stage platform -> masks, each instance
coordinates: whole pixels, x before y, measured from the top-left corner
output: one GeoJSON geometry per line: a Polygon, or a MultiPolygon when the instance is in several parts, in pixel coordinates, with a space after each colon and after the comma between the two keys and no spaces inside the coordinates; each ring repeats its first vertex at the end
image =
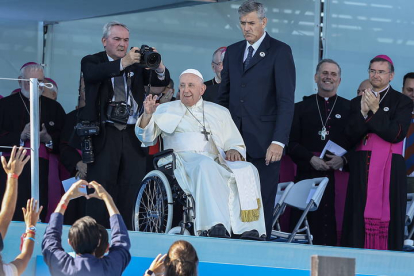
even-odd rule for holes
{"type": "MultiPolygon", "coordinates": [[[[393,275],[397,276],[414,275],[414,253],[342,248],[338,247],[314,246],[299,244],[289,244],[277,242],[264,242],[185,236],[181,236],[134,232],[130,232],[132,260],[124,274],[133,276],[142,275],[149,266],[155,256],[160,253],[166,253],[170,245],[177,239],[184,239],[192,243],[196,249],[200,260],[199,271],[200,276],[214,275],[219,276],[226,276],[233,275],[242,276],[249,275],[310,276],[311,255],[334,256],[341,257],[356,258],[356,269],[357,275],[393,275]]],[[[5,262],[9,262],[19,254],[20,236],[26,230],[23,222],[12,222],[8,231],[2,256],[5,262]]],[[[41,255],[41,242],[46,224],[39,224],[35,250],[31,261],[24,275],[30,276],[37,275],[45,276],[50,275],[41,255]]],[[[65,225],[62,239],[64,248],[68,251],[72,251],[67,242],[68,226],[65,225]]]]}

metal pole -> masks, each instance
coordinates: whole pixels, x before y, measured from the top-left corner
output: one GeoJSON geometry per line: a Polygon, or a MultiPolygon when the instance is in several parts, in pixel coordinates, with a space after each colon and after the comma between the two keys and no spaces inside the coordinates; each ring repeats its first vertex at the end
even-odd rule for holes
{"type": "MultiPolygon", "coordinates": [[[[40,139],[39,135],[40,123],[40,115],[39,103],[38,78],[30,78],[30,129],[31,153],[31,195],[34,199],[39,200],[39,153],[40,139]]],[[[37,205],[40,206],[40,203],[37,205]]]]}

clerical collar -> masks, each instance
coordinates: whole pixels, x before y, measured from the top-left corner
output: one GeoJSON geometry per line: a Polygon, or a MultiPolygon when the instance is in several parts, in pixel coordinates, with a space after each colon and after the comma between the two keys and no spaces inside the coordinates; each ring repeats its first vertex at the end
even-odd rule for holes
{"type": "Polygon", "coordinates": [[[320,96],[317,92],[316,96],[317,94],[318,98],[323,99],[326,101],[327,101],[337,96],[337,94],[334,95],[330,97],[324,97],[320,96]]]}
{"type": "Polygon", "coordinates": [[[374,96],[378,96],[378,93],[381,93],[385,91],[389,91],[388,90],[390,86],[390,84],[388,84],[388,86],[383,89],[382,90],[377,92],[375,91],[371,88],[371,92],[372,92],[376,95],[374,96]]]}
{"type": "Polygon", "coordinates": [[[248,52],[248,47],[251,46],[252,46],[254,50],[253,51],[252,55],[254,55],[257,50],[261,44],[264,39],[266,35],[266,32],[264,32],[264,33],[260,38],[260,39],[253,44],[251,45],[247,40],[246,43],[245,53],[248,52]]]}

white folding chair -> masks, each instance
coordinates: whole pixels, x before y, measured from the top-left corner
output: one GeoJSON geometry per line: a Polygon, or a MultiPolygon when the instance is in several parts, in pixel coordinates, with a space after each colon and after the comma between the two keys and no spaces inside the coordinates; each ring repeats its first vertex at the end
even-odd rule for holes
{"type": "MultiPolygon", "coordinates": [[[[290,189],[280,208],[283,209],[288,206],[302,210],[303,212],[293,231],[291,233],[274,230],[272,232],[272,239],[276,239],[285,240],[289,243],[293,241],[312,243],[312,238],[307,218],[308,211],[314,211],[318,209],[322,197],[329,180],[326,176],[322,178],[306,179],[294,184],[290,189]],[[301,229],[302,223],[304,225],[301,229]]],[[[278,212],[275,218],[276,224],[282,212],[278,212]]]]}
{"type": "Polygon", "coordinates": [[[409,226],[412,224],[414,215],[414,193],[408,193],[407,196],[406,216],[405,219],[405,237],[403,250],[410,251],[414,250],[414,242],[412,239],[412,237],[414,233],[414,225],[409,231],[409,226]]]}
{"type": "Polygon", "coordinates": [[[287,195],[294,184],[294,182],[282,182],[284,183],[279,183],[277,187],[277,194],[276,194],[274,210],[273,215],[273,220],[272,229],[279,231],[281,231],[279,221],[275,218],[278,218],[285,210],[286,205],[284,205],[284,208],[281,208],[287,196],[287,195]]]}

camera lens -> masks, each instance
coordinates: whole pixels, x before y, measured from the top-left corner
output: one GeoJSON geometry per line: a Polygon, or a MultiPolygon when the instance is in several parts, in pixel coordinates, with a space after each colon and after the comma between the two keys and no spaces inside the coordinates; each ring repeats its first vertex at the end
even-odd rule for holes
{"type": "Polygon", "coordinates": [[[153,65],[157,63],[158,59],[158,55],[155,53],[153,53],[149,55],[148,60],[148,64],[153,65]]]}

